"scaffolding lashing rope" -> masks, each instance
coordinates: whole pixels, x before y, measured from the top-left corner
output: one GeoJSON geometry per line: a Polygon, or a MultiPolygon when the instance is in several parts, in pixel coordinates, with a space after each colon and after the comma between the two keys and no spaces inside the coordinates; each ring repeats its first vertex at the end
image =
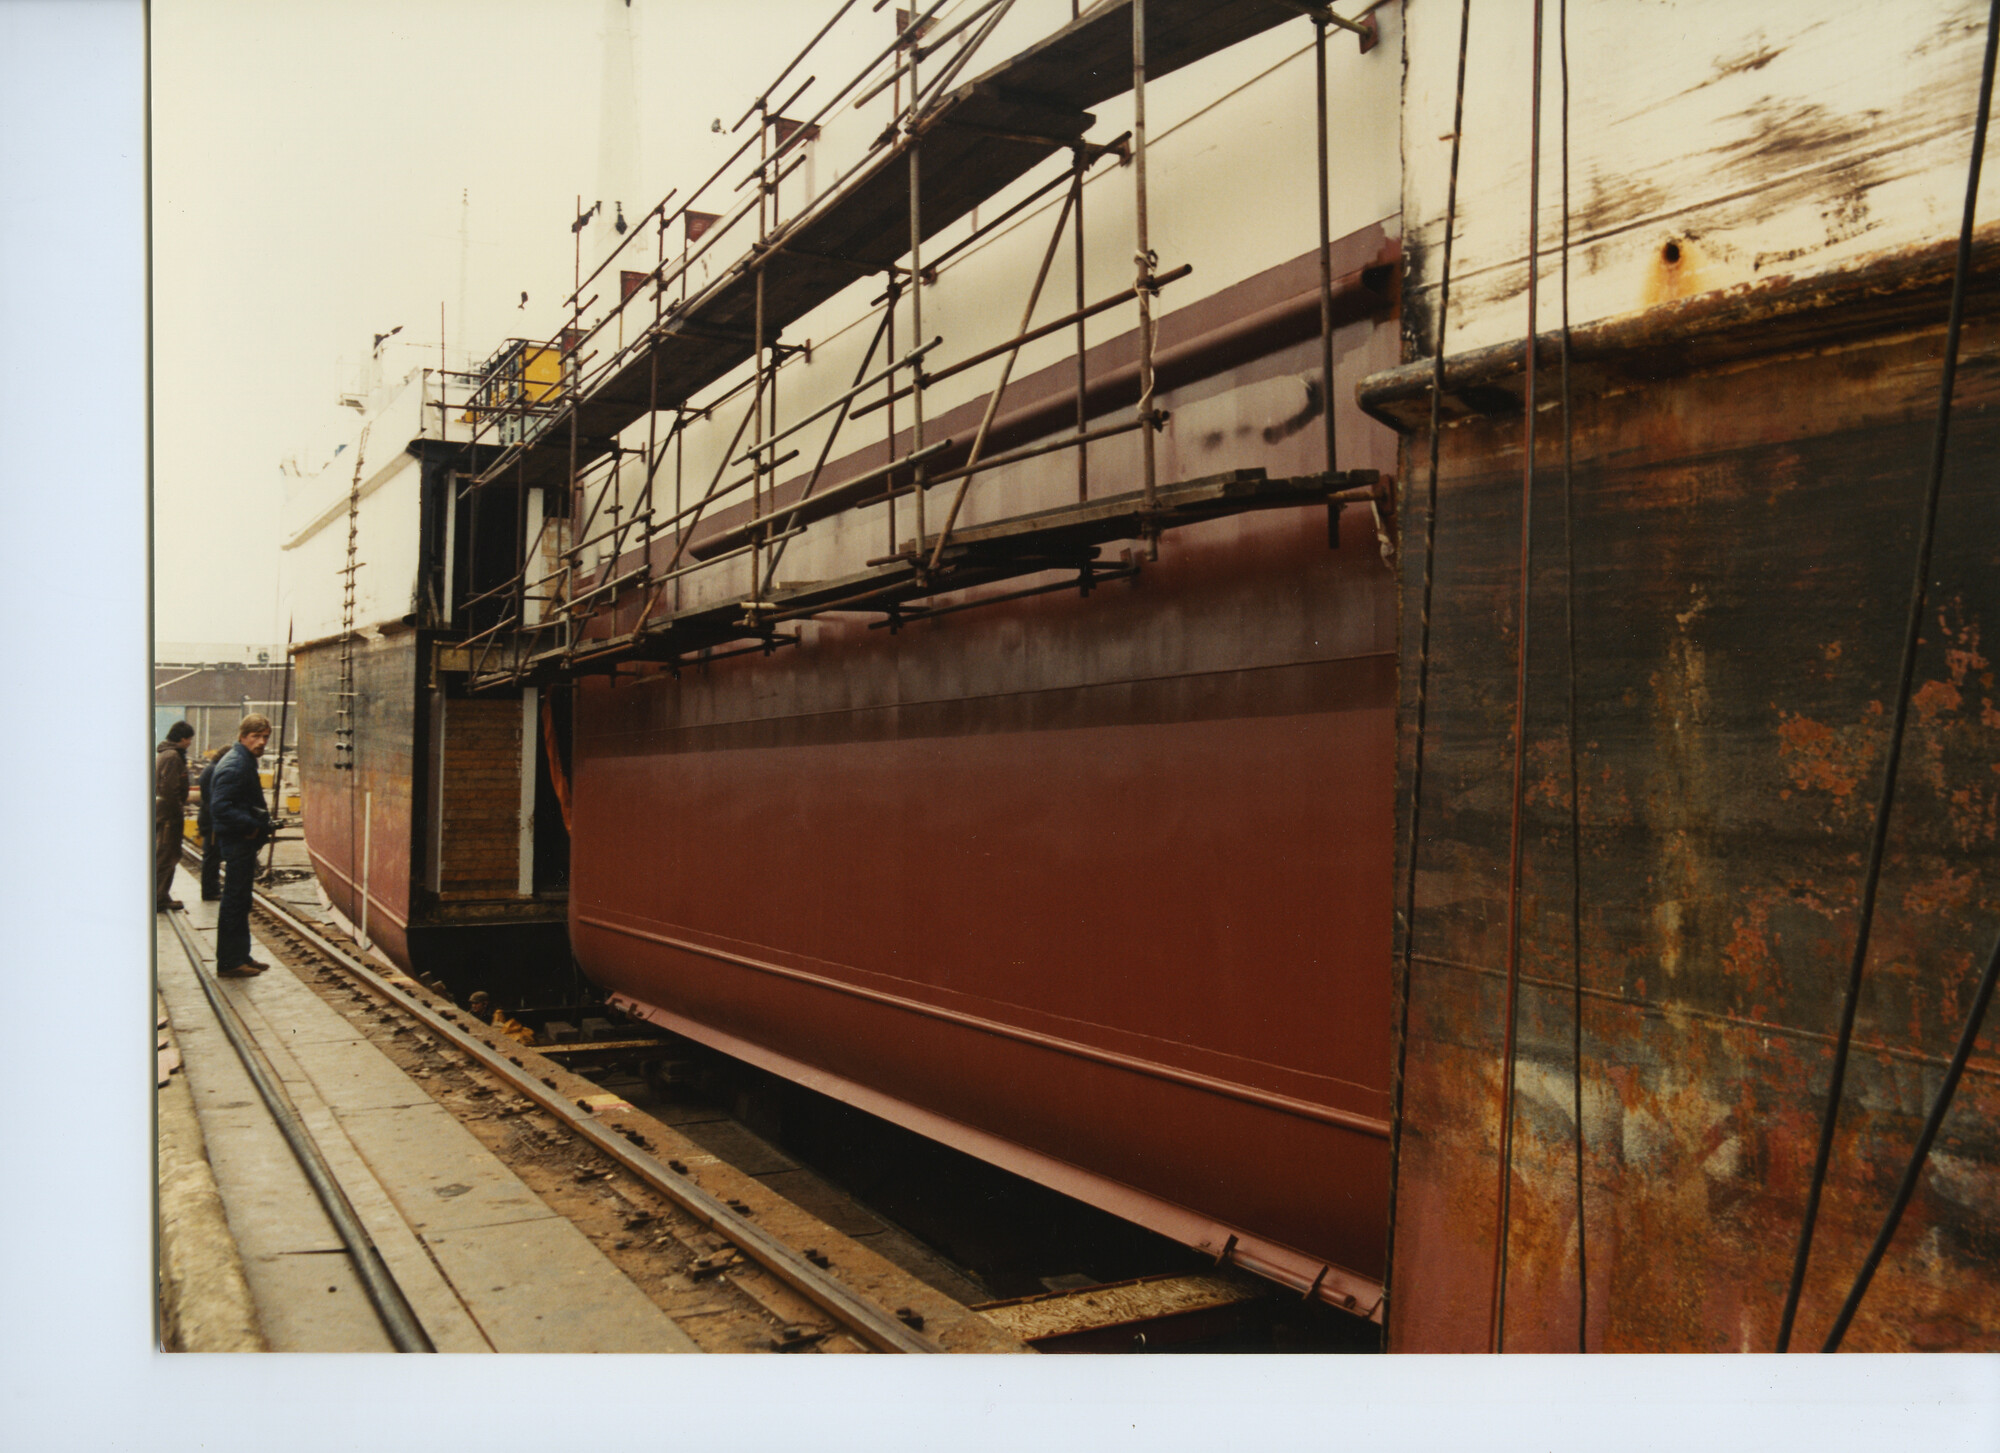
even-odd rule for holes
{"type": "Polygon", "coordinates": [[[563,767],[555,726],[552,704],[552,691],[545,691],[541,693],[540,710],[541,734],[544,742],[546,759],[565,830],[572,831],[571,793],[568,776],[563,767]]]}
{"type": "MultiPolygon", "coordinates": [[[[1896,704],[1872,826],[1857,926],[1817,1149],[1776,1346],[1781,1353],[1788,1350],[1809,1261],[1841,1103],[1906,727],[1928,594],[1930,568],[1949,432],[1980,177],[1994,83],[1996,48],[2000,43],[2000,0],[1991,0],[1974,134],[1944,345],[1939,397],[1909,610],[1906,618],[1896,704]]],[[[1902,1194],[1826,1345],[1826,1351],[1837,1347],[1908,1200],[1902,1194]]],[[[1989,963],[1977,1011],[1968,1023],[1959,1050],[1968,1054],[1992,990],[1993,965],[1989,963]]],[[[1906,1190],[1912,1187],[1936,1129],[1928,1126],[1906,1178],[1906,1190]]],[[[1932,1117],[1940,1122],[1957,1083],[1955,1073],[1941,1093],[1932,1117]]]]}
{"type": "Polygon", "coordinates": [[[1581,929],[1581,823],[1578,739],[1574,522],[1574,451],[1570,364],[1570,90],[1567,39],[1567,0],[1559,0],[1558,22],[1561,89],[1562,200],[1560,377],[1563,430],[1563,460],[1565,627],[1567,675],[1566,734],[1568,761],[1571,898],[1572,1008],[1572,1101],[1578,1294],[1577,1351],[1588,1351],[1589,1297],[1585,1188],[1586,1150],[1583,1110],[1583,983],[1581,929]]]}
{"type": "Polygon", "coordinates": [[[1140,390],[1136,416],[1140,424],[1146,542],[1149,560],[1159,558],[1159,528],[1154,513],[1156,498],[1156,448],[1154,436],[1154,399],[1156,383],[1154,367],[1155,334],[1151,303],[1157,258],[1149,243],[1149,202],[1147,180],[1146,86],[1147,70],[1147,38],[1145,0],[1132,0],[1133,141],[1132,146],[1135,208],[1135,297],[1138,305],[1140,390]]]}
{"type": "Polygon", "coordinates": [[[1517,609],[1514,753],[1510,816],[1505,1018],[1503,1036],[1503,1074],[1492,1296],[1489,1331],[1490,1351],[1504,1351],[1508,1237],[1510,1228],[1520,966],[1520,911],[1533,549],[1533,503],[1537,410],[1536,406],[1540,148],[1543,18],[1543,0],[1535,0],[1532,17],[1527,265],[1527,332],[1519,575],[1517,609]]]}
{"type": "Polygon", "coordinates": [[[1421,818],[1439,469],[1441,408],[1465,89],[1470,0],[1462,0],[1438,304],[1436,313],[1428,444],[1429,455],[1414,710],[1410,824],[1403,885],[1402,950],[1397,960],[1395,1054],[1391,1079],[1390,1166],[1384,1260],[1383,1324],[1385,1343],[1390,1333],[1404,1111],[1417,866],[1421,836],[1421,818]]]}

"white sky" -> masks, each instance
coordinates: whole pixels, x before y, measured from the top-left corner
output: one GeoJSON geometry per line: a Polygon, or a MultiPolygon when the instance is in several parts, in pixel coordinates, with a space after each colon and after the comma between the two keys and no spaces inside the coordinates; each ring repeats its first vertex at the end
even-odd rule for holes
{"type": "MultiPolygon", "coordinates": [[[[439,361],[441,303],[454,315],[461,295],[461,196],[469,196],[465,343],[481,359],[505,336],[549,337],[571,288],[574,203],[597,200],[605,0],[157,0],[151,14],[155,640],[180,642],[281,644],[277,580],[282,458],[323,454],[358,421],[333,401],[368,356],[374,333],[403,328],[382,354],[388,373],[439,361]]],[[[671,187],[698,184],[740,138],[711,133],[718,116],[726,129],[837,8],[839,0],[632,0],[639,117],[638,196],[602,199],[637,217],[671,187]]],[[[886,45],[892,20],[860,3],[843,22],[886,45]]],[[[820,97],[858,62],[821,71],[820,97]]]]}

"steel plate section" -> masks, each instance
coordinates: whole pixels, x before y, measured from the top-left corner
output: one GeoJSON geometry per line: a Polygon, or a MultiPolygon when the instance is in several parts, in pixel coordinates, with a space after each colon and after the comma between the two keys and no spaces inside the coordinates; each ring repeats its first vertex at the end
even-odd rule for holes
{"type": "Polygon", "coordinates": [[[408,963],[413,797],[416,786],[417,633],[404,632],[354,640],[353,767],[336,767],[341,683],[341,646],[338,641],[302,648],[295,655],[300,727],[299,760],[305,838],[319,881],[337,910],[367,933],[395,962],[408,963]],[[368,900],[364,914],[361,891],[365,881],[368,900]]]}
{"type": "MultiPolygon", "coordinates": [[[[1576,381],[1575,593],[1581,836],[1582,1126],[1591,1350],[1773,1350],[1804,1211],[1858,919],[1861,876],[1887,747],[1933,425],[1942,329],[1931,327],[1701,369],[1684,363],[1672,328],[1596,362],[1576,381]]],[[[1391,1347],[1424,1351],[1484,1349],[1492,1300],[1507,950],[1513,654],[1519,560],[1520,414],[1502,395],[1443,434],[1404,1130],[1390,1318],[1391,1347]]],[[[1910,715],[1845,1093],[1793,1347],[1817,1347],[1876,1234],[1942,1077],[2000,918],[2000,699],[1990,658],[2000,623],[2000,564],[1991,523],[2000,504],[2000,329],[1990,305],[1967,329],[1910,715]]],[[[1517,1093],[1504,1345],[1510,1350],[1576,1350],[1578,1316],[1570,852],[1559,438],[1535,493],[1539,575],[1530,620],[1517,1093]]],[[[1844,1346],[1854,1351],[1999,1348],[2000,1029],[1989,1020],[1914,1200],[1844,1346]]],[[[1405,661],[1415,660],[1420,551],[1405,569],[1405,661]]],[[[1757,327],[1768,350],[1820,326],[1776,312],[1757,327]]],[[[1423,491],[1405,489],[1408,539],[1421,538],[1423,491]]],[[[1406,739],[1401,809],[1407,822],[1413,741],[1406,739]]],[[[1406,444],[1406,461],[1428,458],[1421,432],[1406,444]]]]}
{"type": "Polygon", "coordinates": [[[1390,844],[1394,674],[1384,572],[1362,512],[1349,511],[1353,545],[1328,551],[1324,510],[1288,510],[1189,527],[1170,536],[1139,586],[1034,598],[890,632],[822,625],[809,650],[581,687],[576,703],[571,928],[579,963],[600,983],[796,1061],[1363,1274],[1379,1274],[1385,1205],[1390,844]]]}

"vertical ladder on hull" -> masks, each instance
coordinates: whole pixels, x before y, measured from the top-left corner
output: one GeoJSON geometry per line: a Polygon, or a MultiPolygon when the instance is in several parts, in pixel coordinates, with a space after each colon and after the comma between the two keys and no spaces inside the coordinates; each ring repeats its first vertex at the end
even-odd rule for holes
{"type": "Polygon", "coordinates": [[[335,770],[352,770],[354,745],[353,702],[356,697],[353,650],[355,618],[355,591],[356,573],[362,564],[357,560],[359,487],[362,482],[365,454],[371,423],[363,429],[357,444],[357,454],[348,502],[346,562],[341,572],[343,577],[340,676],[337,698],[335,738],[335,770]]]}

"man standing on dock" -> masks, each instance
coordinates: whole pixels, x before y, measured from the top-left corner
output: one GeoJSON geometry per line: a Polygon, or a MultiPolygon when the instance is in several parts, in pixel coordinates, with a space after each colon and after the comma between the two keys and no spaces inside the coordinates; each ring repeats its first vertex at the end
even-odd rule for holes
{"type": "Polygon", "coordinates": [[[241,720],[237,742],[208,772],[210,819],[225,871],[217,922],[217,977],[248,978],[269,967],[251,957],[249,912],[258,853],[273,832],[259,777],[258,762],[271,735],[272,725],[266,717],[254,713],[241,720]]]}
{"type": "Polygon", "coordinates": [[[164,912],[181,906],[171,893],[174,872],[184,831],[184,808],[189,796],[189,778],[185,756],[195,729],[185,721],[175,721],[157,748],[154,803],[156,912],[164,912]]]}
{"type": "Polygon", "coordinates": [[[206,755],[206,761],[196,779],[194,790],[198,799],[197,828],[201,844],[202,860],[200,877],[202,901],[217,901],[221,893],[221,860],[217,847],[211,811],[211,775],[216,764],[225,752],[225,748],[212,748],[206,755]]]}

